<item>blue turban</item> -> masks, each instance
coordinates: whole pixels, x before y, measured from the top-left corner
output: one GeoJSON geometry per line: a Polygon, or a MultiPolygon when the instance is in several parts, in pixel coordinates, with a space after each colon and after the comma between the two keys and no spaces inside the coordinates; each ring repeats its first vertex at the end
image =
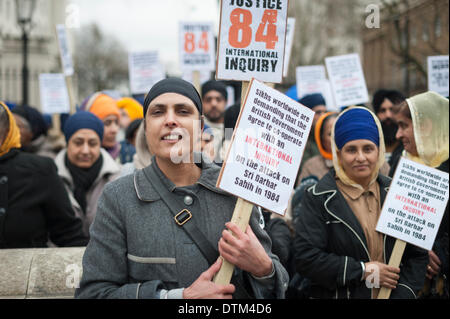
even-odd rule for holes
{"type": "Polygon", "coordinates": [[[307,95],[301,98],[298,102],[307,107],[311,109],[319,105],[326,105],[326,103],[324,98],[321,93],[317,93],[313,94],[307,95]]]}
{"type": "Polygon", "coordinates": [[[378,146],[380,141],[378,127],[371,113],[367,110],[359,108],[351,109],[343,113],[338,119],[335,124],[335,130],[334,135],[337,148],[340,149],[348,142],[355,140],[362,139],[370,140],[378,146]]]}
{"type": "Polygon", "coordinates": [[[104,127],[103,123],[97,116],[90,112],[84,111],[79,111],[68,118],[65,123],[63,131],[65,136],[66,142],[68,142],[72,135],[76,132],[81,129],[90,129],[94,131],[99,137],[101,142],[103,138],[104,127]]]}

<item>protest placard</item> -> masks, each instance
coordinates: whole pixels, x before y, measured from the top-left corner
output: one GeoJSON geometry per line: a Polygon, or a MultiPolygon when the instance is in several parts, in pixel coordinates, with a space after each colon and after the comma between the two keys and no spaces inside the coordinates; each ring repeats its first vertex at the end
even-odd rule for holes
{"type": "MultiPolygon", "coordinates": [[[[399,267],[404,250],[407,243],[429,250],[432,249],[449,197],[449,174],[436,169],[423,165],[402,157],[400,160],[384,203],[377,225],[376,230],[387,235],[397,238],[389,262],[390,266],[399,267]]],[[[378,299],[389,299],[391,290],[384,287],[379,292],[378,299]]]]}
{"type": "Polygon", "coordinates": [[[217,183],[217,187],[273,212],[284,215],[292,192],[304,149],[310,132],[314,112],[283,94],[271,88],[256,80],[252,80],[234,132],[230,146],[217,183]]]}
{"type": "Polygon", "coordinates": [[[67,76],[72,76],[74,72],[74,70],[71,56],[69,48],[66,30],[65,26],[63,24],[60,24],[56,25],[56,30],[58,42],[61,61],[62,66],[64,75],[67,76]]]}
{"type": "Polygon", "coordinates": [[[320,93],[324,97],[326,104],[328,110],[337,110],[333,97],[331,89],[330,81],[327,79],[325,67],[322,65],[314,65],[310,66],[300,66],[296,67],[296,78],[297,94],[297,98],[300,99],[306,95],[317,93],[320,93]]]}
{"type": "Polygon", "coordinates": [[[180,63],[180,67],[183,71],[187,70],[194,71],[213,71],[215,68],[215,47],[212,23],[196,22],[179,22],[179,41],[180,63]]]}
{"type": "Polygon", "coordinates": [[[300,98],[308,94],[321,92],[322,88],[322,83],[327,80],[325,67],[322,65],[313,65],[309,66],[300,66],[296,67],[296,77],[297,93],[297,97],[300,98]]]}
{"type": "Polygon", "coordinates": [[[445,97],[449,97],[449,56],[447,55],[445,56],[429,56],[427,60],[428,68],[428,90],[433,91],[445,97]]]}
{"type": "Polygon", "coordinates": [[[361,104],[369,102],[369,97],[367,88],[359,56],[358,54],[350,54],[346,55],[325,58],[326,66],[336,106],[341,107],[361,104]]]}
{"type": "Polygon", "coordinates": [[[448,201],[448,182],[449,174],[441,171],[412,161],[402,157],[394,176],[379,219],[376,230],[391,236],[402,240],[427,250],[431,250],[443,215],[448,201]]]}
{"type": "Polygon", "coordinates": [[[289,17],[287,21],[286,36],[285,54],[284,57],[283,77],[287,77],[288,73],[290,57],[292,49],[294,36],[295,32],[295,18],[289,17]]]}
{"type": "Polygon", "coordinates": [[[68,113],[70,111],[70,107],[68,91],[66,85],[64,74],[40,74],[39,79],[40,97],[42,112],[52,114],[68,113]]]}
{"type": "Polygon", "coordinates": [[[221,16],[218,41],[218,46],[216,79],[228,80],[249,81],[253,77],[263,82],[281,83],[283,74],[285,43],[287,19],[288,0],[229,0],[221,2],[221,16]]]}
{"type": "Polygon", "coordinates": [[[133,52],[129,53],[129,70],[130,86],[132,94],[146,94],[154,84],[161,80],[165,78],[165,71],[163,65],[160,63],[158,51],[148,51],[144,52],[133,52]]]}

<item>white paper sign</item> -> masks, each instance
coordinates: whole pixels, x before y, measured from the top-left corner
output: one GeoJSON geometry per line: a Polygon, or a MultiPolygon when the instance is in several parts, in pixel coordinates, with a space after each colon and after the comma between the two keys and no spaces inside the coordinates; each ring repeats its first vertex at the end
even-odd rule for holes
{"type": "Polygon", "coordinates": [[[64,25],[60,24],[56,25],[56,30],[58,41],[59,49],[63,71],[65,76],[72,76],[74,72],[73,64],[72,61],[68,44],[67,35],[66,30],[64,25]]]}
{"type": "Polygon", "coordinates": [[[162,64],[160,64],[158,51],[149,51],[147,52],[135,52],[129,53],[129,68],[130,86],[132,94],[146,94],[154,84],[161,80],[165,78],[165,72],[164,68],[162,64]]]}
{"type": "Polygon", "coordinates": [[[265,85],[261,82],[253,79],[250,84],[248,92],[235,129],[227,156],[222,168],[217,187],[262,207],[284,216],[292,192],[305,147],[311,128],[314,112],[278,91],[265,85]]]}
{"type": "Polygon", "coordinates": [[[327,80],[325,67],[322,65],[314,65],[312,66],[300,66],[296,67],[296,77],[297,91],[298,99],[308,94],[321,92],[320,91],[322,88],[322,83],[327,80]]]}
{"type": "Polygon", "coordinates": [[[402,157],[399,163],[386,198],[383,207],[376,229],[378,231],[420,247],[427,250],[431,250],[443,216],[448,200],[449,174],[412,161],[402,157]]]}
{"type": "Polygon", "coordinates": [[[293,18],[289,17],[287,21],[286,38],[286,43],[284,59],[283,77],[286,77],[288,74],[288,72],[290,57],[292,49],[293,42],[295,30],[295,18],[293,18]]]}
{"type": "Polygon", "coordinates": [[[70,113],[70,108],[69,97],[66,85],[64,74],[40,74],[39,79],[40,97],[42,112],[45,113],[51,114],[70,113]]]}
{"type": "Polygon", "coordinates": [[[369,102],[369,97],[365,80],[359,56],[358,54],[350,54],[346,55],[333,57],[327,57],[325,60],[329,78],[336,106],[341,107],[355,105],[369,102]]]}
{"type": "Polygon", "coordinates": [[[250,81],[253,77],[261,81],[281,84],[283,72],[287,16],[288,0],[227,0],[221,2],[221,20],[219,34],[216,79],[226,80],[250,81]]]}
{"type": "Polygon", "coordinates": [[[297,96],[299,100],[306,95],[317,93],[320,93],[324,97],[326,104],[328,110],[337,110],[334,101],[329,80],[326,77],[326,71],[324,65],[315,65],[311,66],[298,66],[296,69],[296,74],[297,96]]]}
{"type": "Polygon", "coordinates": [[[215,44],[213,32],[213,27],[212,23],[188,22],[180,22],[179,27],[179,40],[180,62],[180,66],[182,70],[198,70],[213,71],[215,68],[215,44]]]}
{"type": "Polygon", "coordinates": [[[449,97],[449,56],[447,55],[445,56],[429,56],[427,60],[428,62],[428,90],[433,91],[445,97],[449,97]]]}

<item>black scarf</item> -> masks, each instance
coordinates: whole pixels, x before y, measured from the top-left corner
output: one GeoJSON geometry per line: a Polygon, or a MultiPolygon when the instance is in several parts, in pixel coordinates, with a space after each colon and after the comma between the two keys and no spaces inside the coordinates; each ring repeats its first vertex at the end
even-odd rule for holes
{"type": "Polygon", "coordinates": [[[65,160],[65,164],[69,171],[72,177],[75,186],[74,191],[74,196],[77,201],[81,207],[84,214],[86,214],[86,210],[87,202],[86,194],[98,176],[102,167],[103,159],[101,154],[95,163],[89,168],[81,168],[76,166],[70,162],[66,152],[65,160]]]}

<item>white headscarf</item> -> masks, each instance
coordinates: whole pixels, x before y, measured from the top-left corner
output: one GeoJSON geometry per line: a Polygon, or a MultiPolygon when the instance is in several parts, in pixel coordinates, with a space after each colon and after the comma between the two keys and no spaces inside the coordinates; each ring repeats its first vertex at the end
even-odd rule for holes
{"type": "Polygon", "coordinates": [[[406,152],[406,157],[412,160],[426,165],[432,167],[437,167],[449,158],[449,100],[434,92],[430,91],[415,96],[406,100],[410,110],[413,126],[414,137],[419,157],[414,156],[406,152]]]}

